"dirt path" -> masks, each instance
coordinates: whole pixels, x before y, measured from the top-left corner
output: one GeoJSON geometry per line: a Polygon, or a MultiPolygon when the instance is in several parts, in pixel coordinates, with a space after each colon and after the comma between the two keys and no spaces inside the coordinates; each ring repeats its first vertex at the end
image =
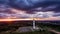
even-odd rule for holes
{"type": "Polygon", "coordinates": [[[55,32],[53,33],[60,34],[60,32],[57,31],[53,29],[48,29],[48,31],[55,32]]]}

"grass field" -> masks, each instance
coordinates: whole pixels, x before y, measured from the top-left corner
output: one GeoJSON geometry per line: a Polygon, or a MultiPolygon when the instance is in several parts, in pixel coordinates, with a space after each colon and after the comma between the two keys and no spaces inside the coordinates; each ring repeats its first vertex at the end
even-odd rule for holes
{"type": "Polygon", "coordinates": [[[55,34],[55,33],[47,31],[47,30],[43,31],[39,31],[29,32],[22,33],[18,32],[14,32],[4,33],[0,33],[3,34],[55,34]]]}
{"type": "Polygon", "coordinates": [[[18,24],[20,23],[16,24],[12,24],[8,25],[2,25],[2,27],[0,29],[0,34],[57,34],[54,32],[48,31],[49,28],[51,28],[57,31],[60,31],[60,26],[48,24],[40,23],[36,23],[36,27],[37,26],[43,29],[43,30],[36,31],[26,32],[21,32],[23,33],[19,32],[16,32],[16,30],[20,27],[25,27],[29,25],[30,24],[32,27],[32,24],[29,23],[29,24],[25,23],[20,24],[22,23],[18,24]],[[10,32],[5,32],[7,31],[12,31],[10,32]]]}

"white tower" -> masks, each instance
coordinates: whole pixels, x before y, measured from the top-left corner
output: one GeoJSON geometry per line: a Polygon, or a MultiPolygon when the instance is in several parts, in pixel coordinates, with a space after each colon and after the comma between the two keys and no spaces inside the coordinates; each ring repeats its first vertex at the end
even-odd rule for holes
{"type": "Polygon", "coordinates": [[[37,28],[35,26],[35,20],[33,16],[33,29],[37,28]]]}

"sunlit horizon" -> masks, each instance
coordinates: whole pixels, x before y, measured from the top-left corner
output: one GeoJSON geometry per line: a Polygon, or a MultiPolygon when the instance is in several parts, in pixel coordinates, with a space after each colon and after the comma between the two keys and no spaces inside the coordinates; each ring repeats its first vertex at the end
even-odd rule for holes
{"type": "Polygon", "coordinates": [[[14,19],[10,18],[2,19],[0,19],[0,23],[2,21],[23,21],[28,20],[26,21],[32,20],[33,22],[33,19],[37,21],[45,21],[46,20],[51,21],[56,20],[60,20],[60,18],[52,17],[48,17],[50,18],[21,18],[17,19],[19,18],[14,19]]]}

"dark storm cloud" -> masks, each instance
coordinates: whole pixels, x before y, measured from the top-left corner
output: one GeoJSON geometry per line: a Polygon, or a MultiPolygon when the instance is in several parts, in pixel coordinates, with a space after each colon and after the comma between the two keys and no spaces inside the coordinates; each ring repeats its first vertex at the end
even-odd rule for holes
{"type": "MultiPolygon", "coordinates": [[[[35,8],[40,7],[45,7],[53,5],[57,5],[55,4],[60,5],[60,0],[10,0],[11,3],[9,4],[13,7],[19,9],[25,9],[26,10],[35,8]]],[[[60,8],[59,7],[59,9],[60,9],[60,8]]]]}
{"type": "Polygon", "coordinates": [[[58,11],[59,13],[60,9],[60,0],[0,0],[0,4],[6,4],[12,7],[13,8],[19,9],[22,10],[29,10],[29,11],[35,8],[42,7],[43,7],[44,10],[51,10],[58,11]],[[51,8],[52,9],[49,8],[50,6],[51,8]],[[53,7],[56,6],[55,8],[53,7]]]}
{"type": "MultiPolygon", "coordinates": [[[[37,12],[41,12],[42,11],[44,14],[45,12],[43,12],[43,11],[55,11],[55,12],[60,12],[60,0],[0,0],[0,17],[11,17],[14,16],[14,17],[19,17],[20,18],[20,17],[31,17],[30,14],[32,15],[32,14],[38,14],[37,12]],[[24,10],[26,12],[26,14],[21,14],[21,16],[20,16],[20,14],[18,16],[19,10],[24,10]],[[16,10],[17,14],[13,14],[14,9],[16,10]],[[13,11],[10,11],[10,10],[13,10],[13,11]],[[12,7],[13,9],[11,9],[12,7]],[[20,9],[18,10],[18,9],[20,9]],[[11,15],[9,16],[9,15],[11,15]],[[26,16],[26,15],[28,15],[26,16]],[[36,12],[36,13],[35,12],[36,12]],[[11,13],[12,13],[12,14],[11,13]],[[13,14],[13,15],[12,15],[13,14]]],[[[39,17],[44,15],[41,15],[39,17]]],[[[60,15],[60,14],[57,14],[60,15]]],[[[21,12],[23,12],[21,11],[21,12]]],[[[39,13],[40,14],[40,13],[39,13]]]]}
{"type": "Polygon", "coordinates": [[[9,2],[9,0],[0,0],[0,4],[8,4],[9,2]]]}

